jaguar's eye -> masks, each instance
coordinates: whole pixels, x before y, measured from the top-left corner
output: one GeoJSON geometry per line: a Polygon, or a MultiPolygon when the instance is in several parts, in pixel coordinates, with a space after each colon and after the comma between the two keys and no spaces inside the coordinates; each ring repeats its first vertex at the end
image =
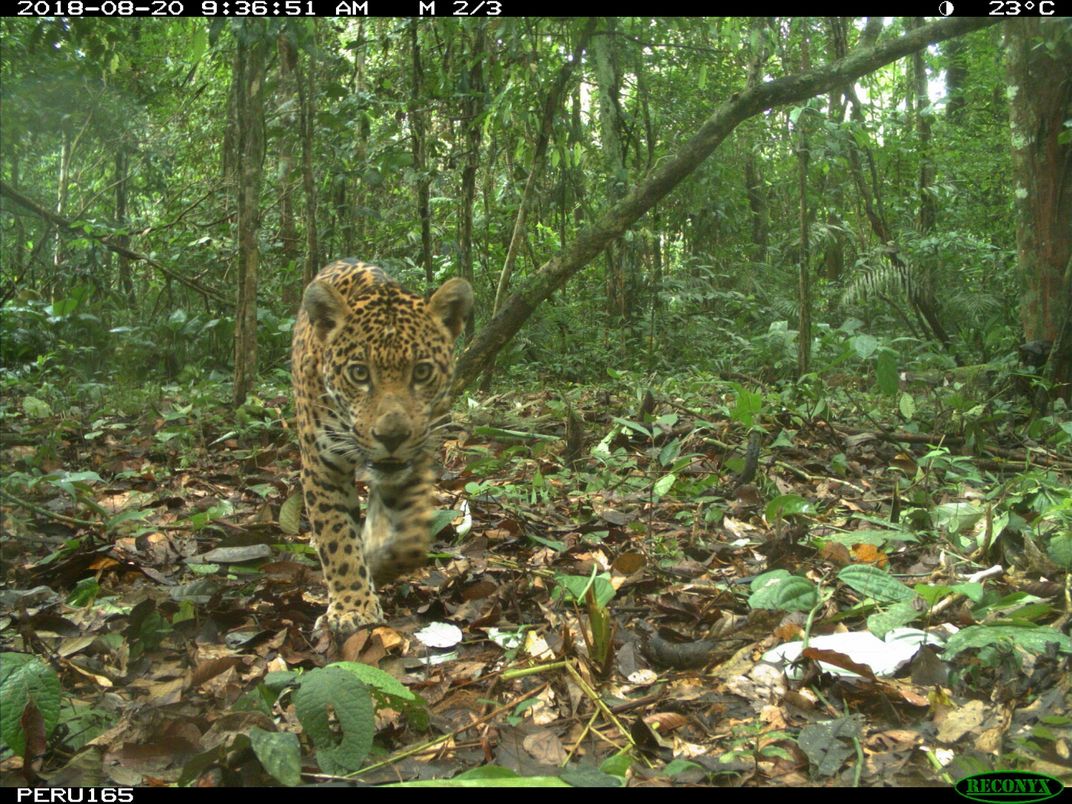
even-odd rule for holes
{"type": "Polygon", "coordinates": [[[348,366],[348,372],[350,380],[356,384],[368,384],[370,376],[368,365],[358,363],[348,366]]]}
{"type": "Polygon", "coordinates": [[[420,362],[414,366],[413,373],[413,381],[415,382],[422,383],[427,381],[431,378],[433,371],[433,365],[429,362],[420,362]]]}

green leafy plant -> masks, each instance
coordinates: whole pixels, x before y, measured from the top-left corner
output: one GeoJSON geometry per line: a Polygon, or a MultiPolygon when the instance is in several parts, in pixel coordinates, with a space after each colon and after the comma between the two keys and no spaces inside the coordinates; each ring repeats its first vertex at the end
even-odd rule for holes
{"type": "Polygon", "coordinates": [[[810,611],[818,601],[819,591],[816,586],[806,579],[790,574],[787,570],[779,569],[758,575],[752,582],[752,591],[747,603],[754,609],[768,609],[788,611],[810,611]]]}
{"type": "Polygon", "coordinates": [[[40,725],[39,738],[45,739],[53,733],[60,720],[61,685],[58,677],[53,669],[34,656],[20,653],[1,653],[0,658],[0,737],[10,750],[19,755],[23,754],[32,735],[28,735],[26,729],[36,723],[40,725]]]}
{"type": "MultiPolygon", "coordinates": [[[[262,694],[247,701],[246,708],[263,709],[289,688],[294,688],[293,704],[304,733],[315,746],[317,762],[323,772],[332,775],[345,775],[359,771],[372,748],[375,732],[374,711],[388,709],[404,714],[413,727],[423,730],[428,727],[428,712],[423,700],[387,673],[365,664],[350,662],[338,662],[300,674],[290,672],[269,674],[261,686],[262,694]]],[[[296,736],[262,731],[250,735],[252,746],[264,768],[283,784],[290,786],[299,783],[301,766],[300,745],[296,736]]]]}
{"type": "Polygon", "coordinates": [[[591,576],[580,576],[557,575],[555,593],[557,599],[568,598],[578,609],[582,603],[587,616],[588,630],[583,632],[590,657],[599,672],[608,671],[613,657],[613,624],[607,605],[614,596],[615,592],[608,573],[597,574],[594,567],[591,576]]]}

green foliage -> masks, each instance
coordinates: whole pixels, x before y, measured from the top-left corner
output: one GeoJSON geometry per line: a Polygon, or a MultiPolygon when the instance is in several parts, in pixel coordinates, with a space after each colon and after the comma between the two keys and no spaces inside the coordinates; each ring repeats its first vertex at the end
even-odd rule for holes
{"type": "MultiPolygon", "coordinates": [[[[296,687],[292,698],[295,711],[304,733],[315,745],[317,762],[324,773],[342,775],[359,771],[373,746],[375,731],[374,711],[382,709],[390,709],[404,714],[414,728],[426,730],[430,719],[424,701],[391,676],[375,667],[355,662],[339,662],[298,675],[292,672],[267,674],[262,685],[263,699],[250,699],[243,708],[261,709],[263,704],[270,705],[289,688],[296,687]]],[[[252,746],[263,767],[282,784],[292,786],[300,782],[301,750],[297,737],[291,734],[258,730],[250,735],[252,746]]]]}
{"type": "Polygon", "coordinates": [[[752,592],[748,600],[749,606],[754,609],[768,609],[788,611],[809,611],[815,606],[819,599],[818,589],[806,579],[792,575],[783,568],[758,575],[752,582],[752,592]]]}
{"type": "MultiPolygon", "coordinates": [[[[311,148],[322,257],[354,254],[377,261],[417,289],[458,269],[457,224],[471,212],[479,319],[485,319],[532,161],[540,106],[583,20],[501,21],[476,55],[470,52],[487,23],[423,25],[416,35],[425,68],[414,100],[409,33],[385,20],[327,29],[315,20],[279,20],[257,27],[193,19],[167,27],[73,18],[4,22],[5,181],[48,206],[59,197],[75,228],[58,232],[4,202],[0,219],[0,283],[6,290],[0,326],[0,378],[28,392],[43,380],[98,382],[97,395],[111,396],[114,384],[194,383],[231,369],[235,312],[172,278],[192,276],[227,299],[234,298],[234,197],[223,191],[235,162],[227,109],[237,37],[279,37],[295,47],[296,64],[270,68],[257,330],[261,370],[283,366],[297,302],[308,204],[300,176],[301,149],[311,148]],[[463,209],[461,184],[470,124],[478,131],[475,207],[463,209]],[[429,183],[431,264],[422,266],[423,234],[412,203],[419,185],[429,183]],[[316,89],[313,139],[303,144],[298,74],[316,89]],[[415,161],[408,110],[417,104],[428,132],[422,167],[415,161]],[[127,245],[155,260],[122,262],[103,243],[127,245]],[[482,87],[469,70],[475,56],[482,62],[482,87]]],[[[665,376],[694,371],[745,373],[767,383],[795,379],[797,340],[796,126],[809,125],[815,154],[806,200],[813,216],[815,376],[828,385],[832,373],[863,369],[906,421],[929,425],[934,406],[899,385],[898,374],[939,363],[1006,361],[1019,338],[1015,306],[1009,148],[998,42],[982,34],[926,55],[934,76],[960,64],[956,99],[915,108],[902,65],[893,64],[861,79],[868,101],[861,117],[836,115],[825,97],[789,109],[790,127],[775,114],[750,120],[663,203],[544,305],[497,358],[499,379],[598,382],[607,368],[665,376]],[[854,158],[881,179],[880,210],[896,235],[897,263],[872,234],[849,173],[854,158]],[[941,205],[939,227],[918,232],[920,154],[916,112],[933,128],[935,180],[928,191],[941,205]],[[909,313],[910,299],[929,292],[953,340],[949,351],[935,345],[909,313]],[[746,160],[756,183],[749,195],[739,172],[746,160]]],[[[753,26],[746,20],[654,20],[620,19],[610,47],[619,70],[616,105],[624,157],[617,176],[609,176],[599,114],[583,108],[579,86],[602,80],[587,55],[567,85],[532,201],[513,287],[572,241],[619,189],[675,151],[713,111],[708,86],[743,89],[740,61],[725,54],[766,47],[773,73],[798,72],[795,48],[780,46],[775,26],[753,26]]],[[[830,52],[832,31],[822,20],[801,20],[788,27],[790,40],[807,35],[818,52],[830,52]]],[[[1062,415],[1048,425],[1066,443],[1072,436],[1062,415]]],[[[979,394],[964,393],[960,413],[973,412],[979,394]]],[[[847,25],[848,47],[856,45],[860,27],[847,25]]]]}
{"type": "Polygon", "coordinates": [[[600,574],[594,573],[590,576],[579,576],[559,575],[555,577],[556,587],[556,597],[560,599],[567,598],[576,605],[582,605],[587,601],[589,590],[593,593],[596,606],[605,607],[613,598],[615,593],[609,574],[604,573],[600,574]]]}
{"type": "Polygon", "coordinates": [[[251,745],[258,759],[266,770],[278,781],[285,786],[297,786],[301,780],[301,755],[297,735],[285,732],[268,732],[254,726],[249,733],[251,745]]]}
{"type": "Polygon", "coordinates": [[[1011,624],[986,625],[970,626],[960,631],[948,640],[943,657],[949,659],[970,648],[982,649],[984,653],[979,658],[986,664],[992,663],[994,656],[993,652],[987,655],[986,651],[993,651],[995,647],[1003,644],[1015,646],[1034,653],[1041,653],[1051,645],[1056,645],[1059,652],[1072,653],[1072,640],[1064,634],[1047,627],[1011,624]]]}
{"type": "Polygon", "coordinates": [[[427,729],[429,715],[424,701],[389,674],[369,665],[353,662],[337,662],[327,667],[337,667],[350,673],[360,680],[371,693],[376,709],[391,709],[405,715],[413,727],[422,730],[427,729]]]}
{"type": "Polygon", "coordinates": [[[448,788],[526,788],[530,787],[539,788],[550,787],[554,788],[571,787],[566,781],[554,776],[522,776],[510,769],[489,765],[463,772],[450,779],[439,779],[398,783],[385,786],[393,788],[420,788],[425,787],[448,788]]]}
{"type": "Polygon", "coordinates": [[[59,723],[61,691],[60,682],[54,670],[35,656],[18,653],[1,653],[0,658],[0,737],[9,749],[18,755],[22,755],[26,747],[27,734],[24,729],[27,723],[33,724],[36,718],[40,718],[42,729],[41,738],[48,738],[59,723]]]}
{"type": "Polygon", "coordinates": [[[305,732],[315,744],[317,761],[322,771],[334,775],[341,775],[358,770],[371,749],[374,732],[373,703],[367,686],[354,674],[341,667],[333,666],[314,670],[304,675],[294,699],[295,710],[305,732]]]}
{"type": "Polygon", "coordinates": [[[838,574],[838,579],[858,592],[880,602],[891,603],[910,601],[915,597],[915,593],[909,588],[880,569],[867,565],[850,565],[843,568],[838,574]]]}

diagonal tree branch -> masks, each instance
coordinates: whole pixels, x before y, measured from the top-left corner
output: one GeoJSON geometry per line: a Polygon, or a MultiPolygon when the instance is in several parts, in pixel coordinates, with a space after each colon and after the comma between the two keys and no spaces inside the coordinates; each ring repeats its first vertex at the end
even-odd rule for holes
{"type": "Polygon", "coordinates": [[[691,173],[744,121],[768,109],[804,100],[844,84],[931,44],[966,34],[994,24],[996,20],[988,18],[949,18],[915,29],[896,39],[874,46],[860,48],[836,62],[749,88],[722,105],[707,119],[698,132],[675,153],[660,163],[630,192],[577,237],[571,245],[547,262],[509,297],[499,311],[477,336],[459,359],[452,391],[459,394],[526,322],[536,307],[558,289],[691,173]]]}
{"type": "Polygon", "coordinates": [[[31,199],[0,181],[0,196],[6,197],[40,217],[69,231],[77,232],[81,236],[91,236],[108,249],[129,259],[147,263],[168,277],[227,307],[234,307],[234,302],[195,279],[188,277],[148,256],[111,242],[107,238],[85,232],[71,221],[43,207],[31,199]]]}

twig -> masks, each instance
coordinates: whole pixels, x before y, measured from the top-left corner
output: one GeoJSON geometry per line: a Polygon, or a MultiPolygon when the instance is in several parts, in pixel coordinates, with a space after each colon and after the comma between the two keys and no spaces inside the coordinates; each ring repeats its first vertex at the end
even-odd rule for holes
{"type": "Polygon", "coordinates": [[[101,527],[102,523],[79,519],[56,513],[47,509],[24,500],[0,489],[0,495],[15,504],[29,511],[66,524],[88,527],[101,527]]]}
{"type": "Polygon", "coordinates": [[[603,713],[615,726],[627,741],[630,747],[635,748],[635,743],[629,730],[624,726],[596,692],[581,676],[571,662],[565,662],[565,668],[584,693],[603,713]]]}
{"type": "Polygon", "coordinates": [[[816,482],[825,481],[839,484],[850,488],[862,495],[866,493],[864,489],[848,481],[837,478],[824,475],[812,475],[801,469],[788,463],[781,461],[775,461],[774,465],[779,467],[787,471],[808,482],[816,482]]]}
{"type": "Polygon", "coordinates": [[[585,725],[573,746],[567,753],[565,758],[561,764],[561,767],[565,767],[579,748],[589,732],[593,730],[593,725],[596,719],[600,714],[598,710],[593,712],[587,723],[585,725]]]}
{"type": "Polygon", "coordinates": [[[344,777],[328,777],[332,778],[352,778],[392,764],[407,757],[426,751],[450,740],[462,733],[498,715],[515,707],[521,702],[542,692],[549,687],[549,681],[513,700],[509,703],[494,710],[469,723],[430,741],[402,750],[379,762],[361,769],[344,777]]]}

